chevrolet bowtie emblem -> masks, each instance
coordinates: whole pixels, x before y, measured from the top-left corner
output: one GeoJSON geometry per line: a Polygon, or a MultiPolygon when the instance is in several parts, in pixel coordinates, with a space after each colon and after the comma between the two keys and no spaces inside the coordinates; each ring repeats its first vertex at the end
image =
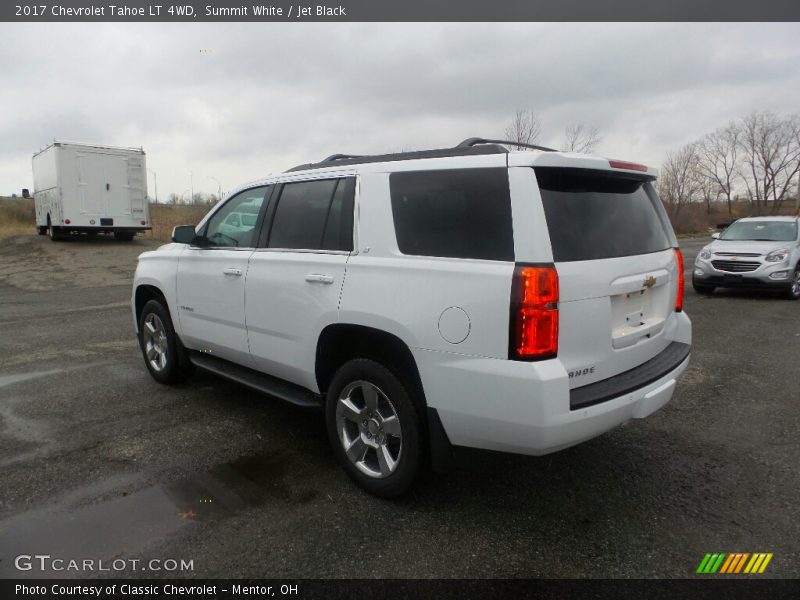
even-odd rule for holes
{"type": "Polygon", "coordinates": [[[645,279],[643,283],[644,287],[650,288],[650,287],[654,286],[656,282],[656,278],[653,276],[649,276],[649,277],[645,279]]]}

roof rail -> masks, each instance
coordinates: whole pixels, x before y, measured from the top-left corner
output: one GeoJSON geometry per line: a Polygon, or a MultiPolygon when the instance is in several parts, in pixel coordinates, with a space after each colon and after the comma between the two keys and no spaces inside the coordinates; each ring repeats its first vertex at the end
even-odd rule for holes
{"type": "Polygon", "coordinates": [[[556,152],[557,150],[552,148],[531,144],[507,140],[498,140],[473,137],[464,140],[457,145],[456,148],[472,147],[484,144],[501,144],[528,148],[548,152],[556,152]]]}
{"type": "MultiPolygon", "coordinates": [[[[358,155],[334,154],[317,163],[302,164],[287,170],[286,172],[315,169],[335,166],[339,166],[420,159],[495,154],[503,154],[508,153],[508,148],[484,140],[474,145],[467,145],[463,143],[455,147],[438,149],[404,152],[380,155],[358,155]]],[[[475,140],[480,140],[480,138],[471,138],[475,140]]]]}
{"type": "Polygon", "coordinates": [[[354,159],[363,158],[363,155],[338,154],[333,155],[329,156],[321,161],[320,160],[320,164],[324,163],[333,162],[338,160],[349,159],[354,159]]]}

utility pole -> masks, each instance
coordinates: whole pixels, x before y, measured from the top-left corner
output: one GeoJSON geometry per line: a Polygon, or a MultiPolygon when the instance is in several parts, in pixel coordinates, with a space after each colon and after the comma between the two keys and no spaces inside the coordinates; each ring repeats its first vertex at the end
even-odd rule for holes
{"type": "Polygon", "coordinates": [[[207,176],[207,178],[209,178],[216,182],[218,185],[218,200],[219,202],[222,198],[221,182],[212,176],[207,176]]]}
{"type": "Polygon", "coordinates": [[[157,179],[157,175],[155,171],[148,168],[147,170],[154,175],[154,179],[155,199],[156,203],[158,203],[157,179]]]}

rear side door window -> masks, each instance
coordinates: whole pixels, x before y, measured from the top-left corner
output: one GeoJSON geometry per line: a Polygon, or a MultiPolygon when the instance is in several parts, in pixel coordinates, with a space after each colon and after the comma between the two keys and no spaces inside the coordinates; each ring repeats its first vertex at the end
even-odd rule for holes
{"type": "Polygon", "coordinates": [[[353,247],[352,237],[355,178],[330,179],[285,183],[282,187],[273,213],[266,247],[278,249],[297,250],[351,251],[353,247]]]}

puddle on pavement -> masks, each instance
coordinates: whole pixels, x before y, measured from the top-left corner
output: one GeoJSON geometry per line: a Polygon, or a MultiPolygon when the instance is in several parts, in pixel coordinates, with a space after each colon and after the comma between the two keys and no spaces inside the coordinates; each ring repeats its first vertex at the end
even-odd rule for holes
{"type": "Polygon", "coordinates": [[[70,511],[44,510],[30,511],[0,522],[0,577],[80,576],[75,572],[17,571],[13,559],[20,554],[44,554],[69,560],[86,558],[110,560],[122,556],[131,557],[150,544],[173,534],[193,521],[205,521],[221,519],[243,509],[261,504],[271,499],[301,504],[316,498],[317,492],[297,493],[288,488],[284,480],[286,457],[281,455],[244,457],[214,468],[200,476],[173,484],[154,487],[70,511]]]}

